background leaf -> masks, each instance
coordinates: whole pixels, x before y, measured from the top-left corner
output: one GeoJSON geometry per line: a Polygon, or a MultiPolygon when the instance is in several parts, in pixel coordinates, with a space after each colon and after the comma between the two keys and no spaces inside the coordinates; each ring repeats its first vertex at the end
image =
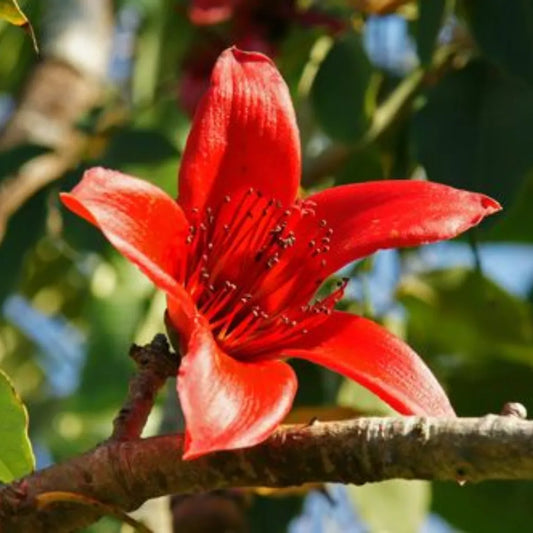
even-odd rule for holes
{"type": "Polygon", "coordinates": [[[416,37],[417,50],[419,58],[422,64],[426,65],[430,63],[436,46],[437,37],[443,21],[447,0],[436,0],[430,1],[418,0],[417,5],[418,5],[419,17],[417,22],[416,37]]]}
{"type": "Polygon", "coordinates": [[[358,34],[351,32],[335,42],[320,65],[311,89],[311,99],[317,119],[324,131],[334,139],[348,142],[356,140],[365,131],[368,121],[365,108],[365,101],[367,88],[371,71],[370,65],[358,34]]]}
{"type": "Polygon", "coordinates": [[[31,472],[35,465],[33,454],[27,432],[28,428],[28,417],[26,409],[6,374],[0,370],[0,482],[9,482],[31,472]]]}

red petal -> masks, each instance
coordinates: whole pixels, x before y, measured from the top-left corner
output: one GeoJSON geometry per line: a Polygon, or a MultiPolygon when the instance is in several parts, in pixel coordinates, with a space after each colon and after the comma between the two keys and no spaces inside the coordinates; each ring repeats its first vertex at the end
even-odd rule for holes
{"type": "Polygon", "coordinates": [[[192,0],[189,10],[189,17],[192,22],[197,25],[208,25],[220,23],[230,18],[233,12],[235,0],[192,0]]]}
{"type": "Polygon", "coordinates": [[[245,52],[232,48],[222,53],[213,70],[210,88],[197,109],[182,161],[179,182],[179,202],[187,210],[213,205],[224,197],[252,187],[287,204],[294,200],[299,185],[300,173],[300,153],[298,131],[288,89],[273,63],[265,56],[258,53],[245,52]]]}
{"type": "Polygon", "coordinates": [[[361,317],[341,312],[335,312],[317,328],[303,335],[297,346],[283,351],[283,356],[303,358],[331,369],[356,381],[377,395],[400,413],[410,415],[451,417],[455,414],[445,393],[429,369],[416,353],[405,343],[377,324],[361,317]]]}
{"type": "Polygon", "coordinates": [[[258,444],[270,435],[290,410],[297,387],[296,377],[291,367],[282,361],[268,361],[253,363],[239,361],[230,357],[219,348],[203,318],[198,316],[189,342],[187,354],[183,357],[178,376],[177,387],[186,422],[186,434],[184,459],[192,459],[214,451],[248,447],[258,444]]]}
{"type": "Polygon", "coordinates": [[[185,260],[185,241],[188,229],[188,223],[179,205],[163,191],[149,183],[118,172],[101,168],[93,168],[85,172],[81,182],[69,193],[61,193],[61,200],[72,211],[99,228],[115,248],[136,265],[160,288],[175,295],[184,305],[191,306],[190,299],[182,287],[175,280],[176,271],[181,261],[185,260]]]}
{"type": "Polygon", "coordinates": [[[489,197],[430,182],[409,180],[384,181],[361,183],[331,188],[311,196],[309,200],[316,203],[316,214],[319,219],[325,219],[334,232],[331,241],[331,250],[325,257],[327,263],[325,275],[332,273],[351,261],[371,254],[380,249],[415,246],[454,237],[479,223],[484,217],[500,210],[500,205],[489,197]]]}

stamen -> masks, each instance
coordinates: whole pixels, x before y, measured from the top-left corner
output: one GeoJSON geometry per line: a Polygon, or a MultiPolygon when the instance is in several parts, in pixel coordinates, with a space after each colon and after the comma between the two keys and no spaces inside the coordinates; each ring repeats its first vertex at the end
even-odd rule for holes
{"type": "Polygon", "coordinates": [[[209,322],[211,329],[221,346],[235,357],[245,358],[285,347],[327,318],[335,305],[342,297],[346,282],[324,299],[312,305],[294,304],[294,279],[303,263],[307,263],[307,275],[299,281],[298,293],[309,299],[323,281],[327,255],[331,248],[333,231],[324,218],[317,221],[313,202],[301,201],[288,209],[275,199],[264,198],[260,191],[250,189],[235,198],[227,194],[218,205],[205,207],[202,215],[198,209],[191,210],[195,216],[185,239],[188,251],[186,260],[180,265],[179,277],[201,312],[209,322]],[[277,299],[274,307],[263,308],[263,303],[268,302],[271,294],[277,299]]]}

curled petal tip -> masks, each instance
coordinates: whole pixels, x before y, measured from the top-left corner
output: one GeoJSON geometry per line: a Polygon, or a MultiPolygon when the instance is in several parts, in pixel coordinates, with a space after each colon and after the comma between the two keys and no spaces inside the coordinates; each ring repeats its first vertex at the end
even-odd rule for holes
{"type": "Polygon", "coordinates": [[[502,210],[503,209],[500,203],[490,197],[483,195],[481,195],[481,204],[484,209],[485,209],[486,213],[486,215],[489,215],[497,212],[502,210]]]}
{"type": "Polygon", "coordinates": [[[223,51],[223,55],[231,55],[236,61],[240,62],[253,61],[260,62],[264,62],[269,64],[273,64],[272,60],[267,56],[261,52],[253,51],[249,51],[243,50],[235,46],[233,46],[224,52],[223,51]]]}

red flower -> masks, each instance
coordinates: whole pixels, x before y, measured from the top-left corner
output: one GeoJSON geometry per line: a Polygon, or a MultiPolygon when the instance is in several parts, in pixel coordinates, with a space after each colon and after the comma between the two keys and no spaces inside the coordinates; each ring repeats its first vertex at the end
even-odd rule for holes
{"type": "Polygon", "coordinates": [[[189,17],[194,24],[201,25],[207,25],[219,23],[224,21],[231,17],[235,8],[238,4],[240,0],[193,0],[189,9],[189,17]]]}
{"type": "Polygon", "coordinates": [[[89,170],[71,194],[61,194],[64,205],[100,228],[113,245],[168,294],[168,319],[180,337],[182,357],[177,386],[186,421],[185,459],[191,459],[212,451],[252,446],[268,437],[290,410],[297,386],[295,374],[284,359],[297,357],[321,364],[361,383],[403,414],[450,416],[455,415],[444,392],[425,364],[409,347],[380,326],[364,318],[332,309],[343,293],[344,285],[319,302],[309,303],[322,281],[345,264],[384,248],[415,245],[450,238],[480,222],[483,217],[501,209],[497,202],[485,196],[423,181],[384,181],[347,185],[325,190],[302,200],[296,198],[299,185],[300,159],[298,132],[288,91],[275,66],[264,55],[231,49],[222,54],[215,67],[209,89],[196,114],[181,165],[178,203],[152,184],[101,167],[89,170]]]}

